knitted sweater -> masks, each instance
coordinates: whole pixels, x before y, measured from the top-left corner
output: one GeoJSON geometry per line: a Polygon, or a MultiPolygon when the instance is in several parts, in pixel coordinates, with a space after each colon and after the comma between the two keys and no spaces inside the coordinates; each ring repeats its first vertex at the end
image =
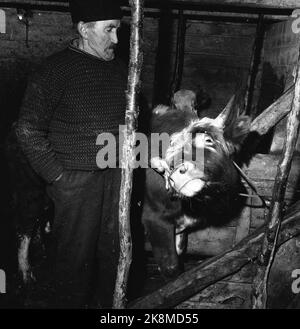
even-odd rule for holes
{"type": "Polygon", "coordinates": [[[127,80],[126,70],[118,60],[104,61],[92,55],[86,53],[71,45],[68,48],[48,58],[45,63],[37,73],[33,75],[29,81],[17,124],[16,131],[20,145],[36,172],[49,183],[59,176],[65,170],[97,170],[96,157],[100,147],[95,144],[98,134],[105,132],[113,133],[118,141],[119,124],[124,124],[125,117],[126,101],[125,93],[127,80]]]}

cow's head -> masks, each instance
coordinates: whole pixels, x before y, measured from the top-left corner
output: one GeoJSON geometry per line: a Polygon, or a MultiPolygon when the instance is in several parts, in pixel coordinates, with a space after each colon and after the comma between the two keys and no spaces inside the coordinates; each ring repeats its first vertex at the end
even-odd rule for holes
{"type": "Polygon", "coordinates": [[[181,89],[174,93],[174,94],[171,101],[173,108],[183,111],[197,111],[195,110],[196,102],[196,98],[197,96],[195,92],[191,90],[181,89]]]}
{"type": "Polygon", "coordinates": [[[200,193],[209,186],[215,185],[217,188],[230,183],[232,178],[236,173],[231,161],[231,157],[239,147],[249,132],[250,124],[250,118],[247,116],[238,116],[233,110],[234,98],[233,96],[225,108],[215,119],[205,118],[191,121],[188,126],[179,132],[174,133],[170,138],[170,144],[163,158],[155,158],[151,159],[151,165],[164,174],[171,188],[181,197],[194,197],[200,193]]]}
{"type": "Polygon", "coordinates": [[[166,113],[167,111],[171,111],[175,110],[182,111],[192,112],[196,114],[196,108],[195,110],[197,96],[195,92],[191,90],[183,89],[181,89],[174,93],[174,94],[171,100],[171,105],[169,106],[161,104],[157,105],[153,110],[153,114],[156,115],[162,115],[166,113]]]}

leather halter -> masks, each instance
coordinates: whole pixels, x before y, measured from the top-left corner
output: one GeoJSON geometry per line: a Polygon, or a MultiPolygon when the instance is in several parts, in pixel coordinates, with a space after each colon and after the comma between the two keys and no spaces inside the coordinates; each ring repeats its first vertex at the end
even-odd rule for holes
{"type": "MultiPolygon", "coordinates": [[[[254,198],[252,197],[257,197],[261,200],[262,204],[263,207],[269,209],[270,207],[270,201],[266,199],[260,194],[258,192],[254,184],[250,179],[236,163],[232,160],[231,160],[234,166],[239,174],[245,181],[252,190],[256,195],[245,194],[239,193],[240,196],[254,198]]],[[[171,170],[166,171],[163,173],[159,172],[156,168],[151,168],[158,173],[158,174],[164,178],[166,190],[169,190],[171,185],[170,186],[170,182],[172,179],[171,175],[172,176],[176,170],[177,170],[184,164],[182,163],[175,167],[171,170]]]]}

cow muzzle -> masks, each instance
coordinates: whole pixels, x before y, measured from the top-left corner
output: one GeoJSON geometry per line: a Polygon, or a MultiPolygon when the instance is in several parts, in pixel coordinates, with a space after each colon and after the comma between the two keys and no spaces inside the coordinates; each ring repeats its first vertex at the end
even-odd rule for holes
{"type": "Polygon", "coordinates": [[[204,177],[204,173],[199,170],[197,170],[196,165],[192,162],[186,161],[175,167],[170,173],[168,178],[170,186],[180,195],[187,197],[193,197],[202,190],[206,183],[204,177]]]}

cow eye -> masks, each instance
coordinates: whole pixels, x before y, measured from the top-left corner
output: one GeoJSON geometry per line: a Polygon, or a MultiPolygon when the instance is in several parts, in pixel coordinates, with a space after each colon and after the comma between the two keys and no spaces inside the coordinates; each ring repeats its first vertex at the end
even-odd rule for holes
{"type": "Polygon", "coordinates": [[[205,142],[208,144],[213,144],[213,140],[210,136],[206,136],[205,138],[205,142]]]}

